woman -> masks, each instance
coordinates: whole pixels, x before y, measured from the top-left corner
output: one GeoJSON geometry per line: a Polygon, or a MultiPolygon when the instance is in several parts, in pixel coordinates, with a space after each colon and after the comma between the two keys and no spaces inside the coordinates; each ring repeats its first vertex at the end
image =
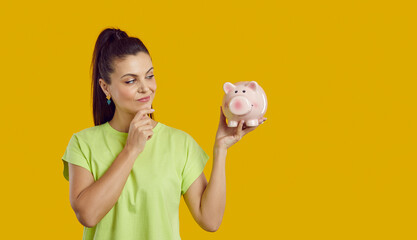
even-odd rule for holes
{"type": "Polygon", "coordinates": [[[195,221],[206,231],[214,232],[219,228],[224,213],[226,196],[225,165],[227,149],[256,127],[245,127],[242,120],[236,128],[228,128],[223,114],[220,109],[220,120],[213,150],[213,167],[209,184],[202,171],[209,157],[190,135],[180,130],[168,126],[154,120],[152,102],[155,96],[156,86],[151,57],[146,47],[138,38],[130,37],[123,31],[113,28],[107,28],[101,32],[95,45],[92,64],[93,112],[95,126],[83,130],[73,134],[62,158],[64,165],[64,175],[70,184],[70,203],[79,221],[84,227],[83,239],[156,239],[180,239],[179,228],[179,202],[182,195],[195,221]]]}

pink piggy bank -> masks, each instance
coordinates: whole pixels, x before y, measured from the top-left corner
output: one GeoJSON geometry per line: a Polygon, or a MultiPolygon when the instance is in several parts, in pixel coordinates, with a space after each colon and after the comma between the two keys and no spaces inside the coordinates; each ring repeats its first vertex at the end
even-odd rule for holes
{"type": "Polygon", "coordinates": [[[239,120],[245,120],[246,126],[259,126],[258,119],[262,118],[266,112],[267,108],[267,100],[266,95],[264,91],[260,85],[255,81],[244,81],[233,84],[227,81],[223,86],[225,94],[223,98],[222,108],[225,116],[228,120],[228,127],[237,127],[239,120]]]}

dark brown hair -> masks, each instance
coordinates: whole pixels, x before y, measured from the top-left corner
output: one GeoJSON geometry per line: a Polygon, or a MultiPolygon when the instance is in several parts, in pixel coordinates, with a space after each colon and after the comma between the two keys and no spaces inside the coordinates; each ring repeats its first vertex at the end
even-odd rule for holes
{"type": "MultiPolygon", "coordinates": [[[[150,55],[147,49],[141,40],[135,37],[130,37],[123,31],[117,28],[105,28],[99,35],[96,41],[91,64],[92,78],[93,115],[95,126],[108,122],[113,118],[115,111],[115,106],[112,100],[109,106],[105,94],[99,85],[99,79],[102,78],[107,84],[111,84],[110,74],[114,71],[113,61],[116,59],[122,59],[127,55],[135,55],[140,52],[144,52],[150,55]]],[[[149,118],[154,119],[153,113],[151,113],[149,118]]]]}

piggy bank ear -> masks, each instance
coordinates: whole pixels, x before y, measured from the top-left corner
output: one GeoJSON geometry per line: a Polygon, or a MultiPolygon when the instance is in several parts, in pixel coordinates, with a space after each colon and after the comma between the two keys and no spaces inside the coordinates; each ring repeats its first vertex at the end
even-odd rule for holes
{"type": "Polygon", "coordinates": [[[250,81],[247,86],[251,89],[255,91],[257,90],[258,86],[257,82],[255,81],[250,81]]]}
{"type": "Polygon", "coordinates": [[[236,88],[236,86],[229,82],[227,82],[223,85],[223,89],[226,94],[230,92],[231,91],[236,88]]]}

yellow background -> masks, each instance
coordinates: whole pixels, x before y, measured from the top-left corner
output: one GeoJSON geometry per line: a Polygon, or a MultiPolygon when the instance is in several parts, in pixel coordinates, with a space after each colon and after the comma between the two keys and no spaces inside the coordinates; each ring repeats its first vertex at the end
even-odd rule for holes
{"type": "Polygon", "coordinates": [[[226,211],[220,229],[214,233],[203,231],[193,219],[183,200],[180,206],[180,233],[184,239],[417,239],[417,210],[416,206],[417,156],[416,66],[417,61],[416,6],[412,1],[261,1],[101,1],[33,1],[3,2],[0,9],[1,31],[1,154],[1,239],[82,239],[82,228],[69,204],[69,185],[62,175],[63,167],[61,158],[72,134],[93,125],[89,68],[96,38],[105,27],[118,27],[143,41],[153,57],[157,90],[154,104],[156,120],[190,133],[211,157],[204,171],[208,179],[212,166],[212,149],[219,118],[219,108],[223,94],[222,83],[255,80],[265,89],[269,103],[266,122],[229,149],[226,163],[227,195],[226,211]]]}

